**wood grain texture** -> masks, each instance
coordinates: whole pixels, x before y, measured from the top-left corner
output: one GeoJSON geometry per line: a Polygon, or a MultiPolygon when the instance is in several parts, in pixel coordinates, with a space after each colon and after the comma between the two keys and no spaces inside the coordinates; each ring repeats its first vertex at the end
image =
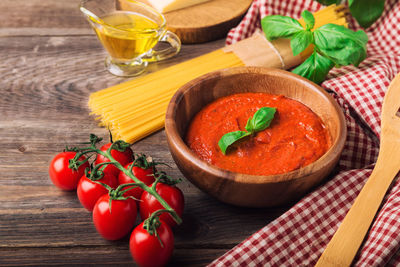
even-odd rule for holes
{"type": "MultiPolygon", "coordinates": [[[[184,44],[202,43],[219,39],[220,38],[224,38],[230,29],[236,26],[244,15],[251,4],[253,0],[214,0],[164,14],[167,21],[168,29],[176,33],[184,44]]],[[[119,0],[123,9],[125,0],[119,0]]],[[[140,0],[140,1],[148,4],[147,0],[140,0]]]]}
{"type": "Polygon", "coordinates": [[[321,88],[305,79],[286,71],[269,68],[247,67],[220,70],[202,76],[182,86],[173,97],[167,109],[165,127],[168,142],[172,155],[180,169],[186,177],[204,191],[224,202],[240,206],[251,207],[265,207],[285,204],[301,197],[311,188],[320,182],[330,173],[338,161],[346,139],[346,129],[344,115],[335,101],[321,88]],[[308,107],[322,119],[332,139],[332,146],[323,156],[313,163],[304,167],[291,172],[277,175],[261,176],[242,174],[227,171],[200,160],[183,141],[188,126],[193,117],[204,107],[218,98],[242,92],[262,92],[287,96],[302,103],[308,107]]]}
{"type": "Polygon", "coordinates": [[[400,118],[396,116],[400,106],[400,74],[397,74],[386,92],[382,107],[381,120],[380,149],[377,161],[371,175],[362,189],[336,232],[321,256],[316,265],[321,267],[330,266],[350,266],[374,218],[389,187],[400,169],[400,118]]]}
{"type": "MultiPolygon", "coordinates": [[[[52,185],[48,176],[48,165],[54,155],[62,150],[65,146],[87,141],[91,132],[108,139],[107,129],[98,127],[92,116],[88,115],[87,101],[90,93],[128,80],[110,75],[104,68],[104,58],[106,54],[77,9],[78,1],[33,0],[29,1],[1,0],[0,5],[0,25],[6,27],[9,34],[0,35],[0,94],[0,266],[93,265],[127,265],[132,264],[126,239],[116,242],[105,241],[97,234],[91,221],[91,216],[81,205],[73,192],[62,192],[52,185]],[[85,34],[81,29],[89,29],[85,34]]],[[[184,178],[180,187],[183,191],[186,199],[183,225],[175,229],[176,247],[170,266],[204,266],[280,215],[293,204],[271,209],[244,209],[226,205],[203,193],[184,178]]],[[[172,169],[165,169],[170,175],[182,177],[169,152],[164,131],[160,131],[133,145],[134,151],[149,154],[156,159],[171,165],[172,169]]],[[[178,57],[150,66],[147,72],[152,72],[222,47],[224,39],[201,45],[184,45],[178,57]]]]}
{"type": "Polygon", "coordinates": [[[0,36],[12,36],[31,35],[36,34],[57,36],[69,34],[74,35],[90,34],[92,31],[81,14],[78,8],[80,0],[59,1],[52,1],[48,0],[44,1],[36,0],[27,1],[23,0],[2,0],[0,3],[0,11],[2,12],[2,16],[0,16],[0,36]]]}

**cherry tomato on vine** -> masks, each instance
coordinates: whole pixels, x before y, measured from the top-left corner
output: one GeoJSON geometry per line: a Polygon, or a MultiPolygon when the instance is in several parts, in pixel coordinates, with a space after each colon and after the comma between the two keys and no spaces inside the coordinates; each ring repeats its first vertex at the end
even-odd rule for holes
{"type": "Polygon", "coordinates": [[[94,207],[93,212],[93,221],[97,231],[102,235],[102,237],[108,240],[116,240],[120,239],[129,233],[133,227],[136,219],[137,214],[137,210],[136,203],[133,199],[129,198],[125,200],[111,200],[111,213],[109,203],[110,196],[107,194],[99,198],[94,207]]]}
{"type": "Polygon", "coordinates": [[[139,224],[133,231],[131,235],[129,244],[130,246],[130,251],[133,258],[139,266],[144,267],[151,267],[164,266],[168,261],[172,255],[174,246],[174,237],[172,232],[169,226],[165,222],[160,221],[160,225],[157,229],[157,233],[163,245],[161,246],[160,242],[154,234],[150,235],[147,230],[143,228],[144,223],[139,224]]]}
{"type": "MultiPolygon", "coordinates": [[[[134,152],[130,149],[132,148],[127,147],[125,151],[123,152],[113,149],[111,151],[111,156],[123,166],[127,164],[132,161],[133,153],[134,152]]],[[[116,176],[118,176],[120,170],[116,167],[114,165],[110,164],[104,169],[104,172],[108,172],[116,176]]],[[[95,162],[97,164],[105,162],[109,162],[109,159],[99,154],[95,162]]],[[[101,151],[106,152],[112,144],[113,143],[109,143],[104,145],[100,148],[101,151]]]]}
{"type": "MultiPolygon", "coordinates": [[[[156,191],[170,206],[181,218],[184,208],[184,197],[182,191],[178,187],[174,186],[167,185],[159,182],[156,186],[156,191]]],[[[160,209],[165,209],[158,201],[154,196],[145,191],[142,195],[139,204],[139,208],[142,221],[147,218],[154,212],[160,209]]],[[[166,213],[160,214],[160,219],[172,227],[176,225],[176,223],[170,214],[166,213]]]]}
{"type": "MultiPolygon", "coordinates": [[[[155,180],[154,176],[153,175],[153,167],[151,167],[144,169],[140,167],[134,166],[132,170],[133,175],[143,182],[147,185],[148,185],[152,184],[155,180]]],[[[143,192],[143,191],[140,187],[136,187],[124,193],[124,196],[131,196],[139,200],[143,192]]],[[[119,184],[126,184],[134,182],[131,178],[121,171],[119,174],[118,179],[119,184]]],[[[129,170],[132,163],[130,163],[123,167],[129,170]]],[[[133,186],[131,187],[127,187],[126,189],[130,188],[134,187],[133,186]]]]}
{"type": "MultiPolygon", "coordinates": [[[[84,175],[84,172],[87,167],[89,167],[89,163],[87,161],[80,166],[79,166],[78,170],[75,170],[68,168],[69,164],[69,160],[74,158],[77,152],[68,151],[66,152],[62,152],[56,155],[52,160],[49,166],[49,175],[54,185],[64,190],[72,190],[76,189],[80,178],[84,175]]],[[[79,158],[79,162],[87,159],[83,156],[79,158]]]]}
{"type": "MultiPolygon", "coordinates": [[[[84,175],[80,180],[78,184],[77,191],[77,195],[80,202],[87,210],[92,211],[98,199],[102,196],[108,193],[108,189],[101,185],[91,180],[84,175]]],[[[118,185],[117,178],[109,173],[104,173],[103,177],[97,181],[108,185],[112,188],[116,188],[118,185]]]]}

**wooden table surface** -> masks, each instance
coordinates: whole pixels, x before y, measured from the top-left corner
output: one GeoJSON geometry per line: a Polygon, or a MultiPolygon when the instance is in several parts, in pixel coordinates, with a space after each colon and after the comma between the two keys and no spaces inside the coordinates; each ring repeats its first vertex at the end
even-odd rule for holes
{"type": "MultiPolygon", "coordinates": [[[[90,115],[87,105],[89,93],[126,81],[109,74],[104,67],[105,53],[88,24],[78,10],[78,0],[61,1],[53,0],[0,0],[0,94],[0,265],[70,265],[87,264],[106,265],[115,264],[119,265],[132,264],[127,238],[114,242],[106,241],[96,232],[91,219],[91,214],[82,208],[74,192],[64,192],[53,186],[48,176],[48,165],[53,156],[64,149],[66,144],[74,144],[87,141],[91,132],[108,139],[107,130],[99,127],[90,115]]],[[[204,266],[283,213],[290,206],[265,209],[251,209],[234,207],[219,202],[199,190],[183,178],[180,187],[184,193],[186,202],[182,225],[175,229],[175,251],[169,266],[204,266]]],[[[168,150],[164,131],[160,131],[133,145],[134,151],[151,155],[158,161],[163,161],[172,166],[169,175],[183,177],[174,163],[168,150]]],[[[225,40],[218,41],[196,45],[184,45],[178,57],[149,66],[149,73],[222,47],[225,40]]]]}

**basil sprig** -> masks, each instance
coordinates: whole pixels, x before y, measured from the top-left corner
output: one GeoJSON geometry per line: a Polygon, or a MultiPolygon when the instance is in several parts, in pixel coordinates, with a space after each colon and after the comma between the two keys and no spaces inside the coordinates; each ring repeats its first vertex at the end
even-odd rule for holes
{"type": "Polygon", "coordinates": [[[219,146],[223,154],[225,155],[227,150],[229,146],[245,137],[252,135],[265,129],[270,126],[276,112],[276,108],[263,107],[256,111],[252,118],[249,118],[245,127],[246,131],[238,131],[230,132],[222,136],[218,143],[219,146]]]}
{"type": "Polygon", "coordinates": [[[356,32],[350,30],[343,26],[334,24],[326,24],[312,31],[315,24],[315,20],[313,14],[306,10],[301,13],[306,25],[304,29],[299,22],[289,17],[277,15],[273,15],[264,17],[261,22],[263,30],[266,35],[267,39],[272,40],[279,38],[286,38],[290,39],[290,45],[295,56],[304,51],[309,45],[314,44],[314,50],[310,57],[306,59],[303,63],[293,70],[293,72],[306,78],[316,83],[321,83],[325,78],[331,68],[343,66],[351,64],[357,66],[366,58],[367,54],[366,46],[368,38],[364,31],[360,30],[356,32]]]}
{"type": "MultiPolygon", "coordinates": [[[[383,13],[385,0],[348,0],[348,6],[351,14],[363,28],[367,28],[373,24],[383,13]]],[[[320,4],[327,5],[336,4],[338,5],[342,3],[342,0],[317,0],[320,4]]]]}
{"type": "Polygon", "coordinates": [[[272,15],[264,17],[261,21],[261,25],[264,32],[268,40],[274,40],[280,38],[287,38],[291,39],[290,45],[295,56],[302,52],[305,49],[313,42],[313,38],[311,30],[314,26],[315,20],[311,12],[306,10],[302,12],[302,16],[306,23],[306,29],[296,20],[290,17],[278,15],[272,15]]]}

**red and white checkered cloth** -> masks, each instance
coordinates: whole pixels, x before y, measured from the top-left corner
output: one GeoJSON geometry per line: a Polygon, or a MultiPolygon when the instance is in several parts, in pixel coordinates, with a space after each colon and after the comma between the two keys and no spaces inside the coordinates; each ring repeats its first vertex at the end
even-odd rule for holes
{"type": "MultiPolygon", "coordinates": [[[[348,133],[347,141],[339,163],[339,173],[334,177],[301,200],[281,216],[214,261],[210,266],[310,266],[315,264],[346,214],[359,192],[370,175],[379,150],[380,112],[385,92],[390,82],[400,70],[400,3],[395,0],[386,0],[384,15],[366,31],[369,37],[367,58],[359,67],[349,66],[331,70],[322,86],[332,94],[341,106],[346,116],[348,133]]],[[[400,179],[396,179],[388,193],[377,217],[354,261],[354,266],[400,266],[400,179]]],[[[298,18],[305,8],[313,12],[323,7],[314,0],[289,0],[285,1],[269,0],[255,0],[241,23],[229,33],[227,40],[228,44],[250,36],[260,24],[260,18],[270,14],[279,14],[298,18]]],[[[351,29],[359,29],[357,23],[353,19],[350,23],[351,29]]]]}

